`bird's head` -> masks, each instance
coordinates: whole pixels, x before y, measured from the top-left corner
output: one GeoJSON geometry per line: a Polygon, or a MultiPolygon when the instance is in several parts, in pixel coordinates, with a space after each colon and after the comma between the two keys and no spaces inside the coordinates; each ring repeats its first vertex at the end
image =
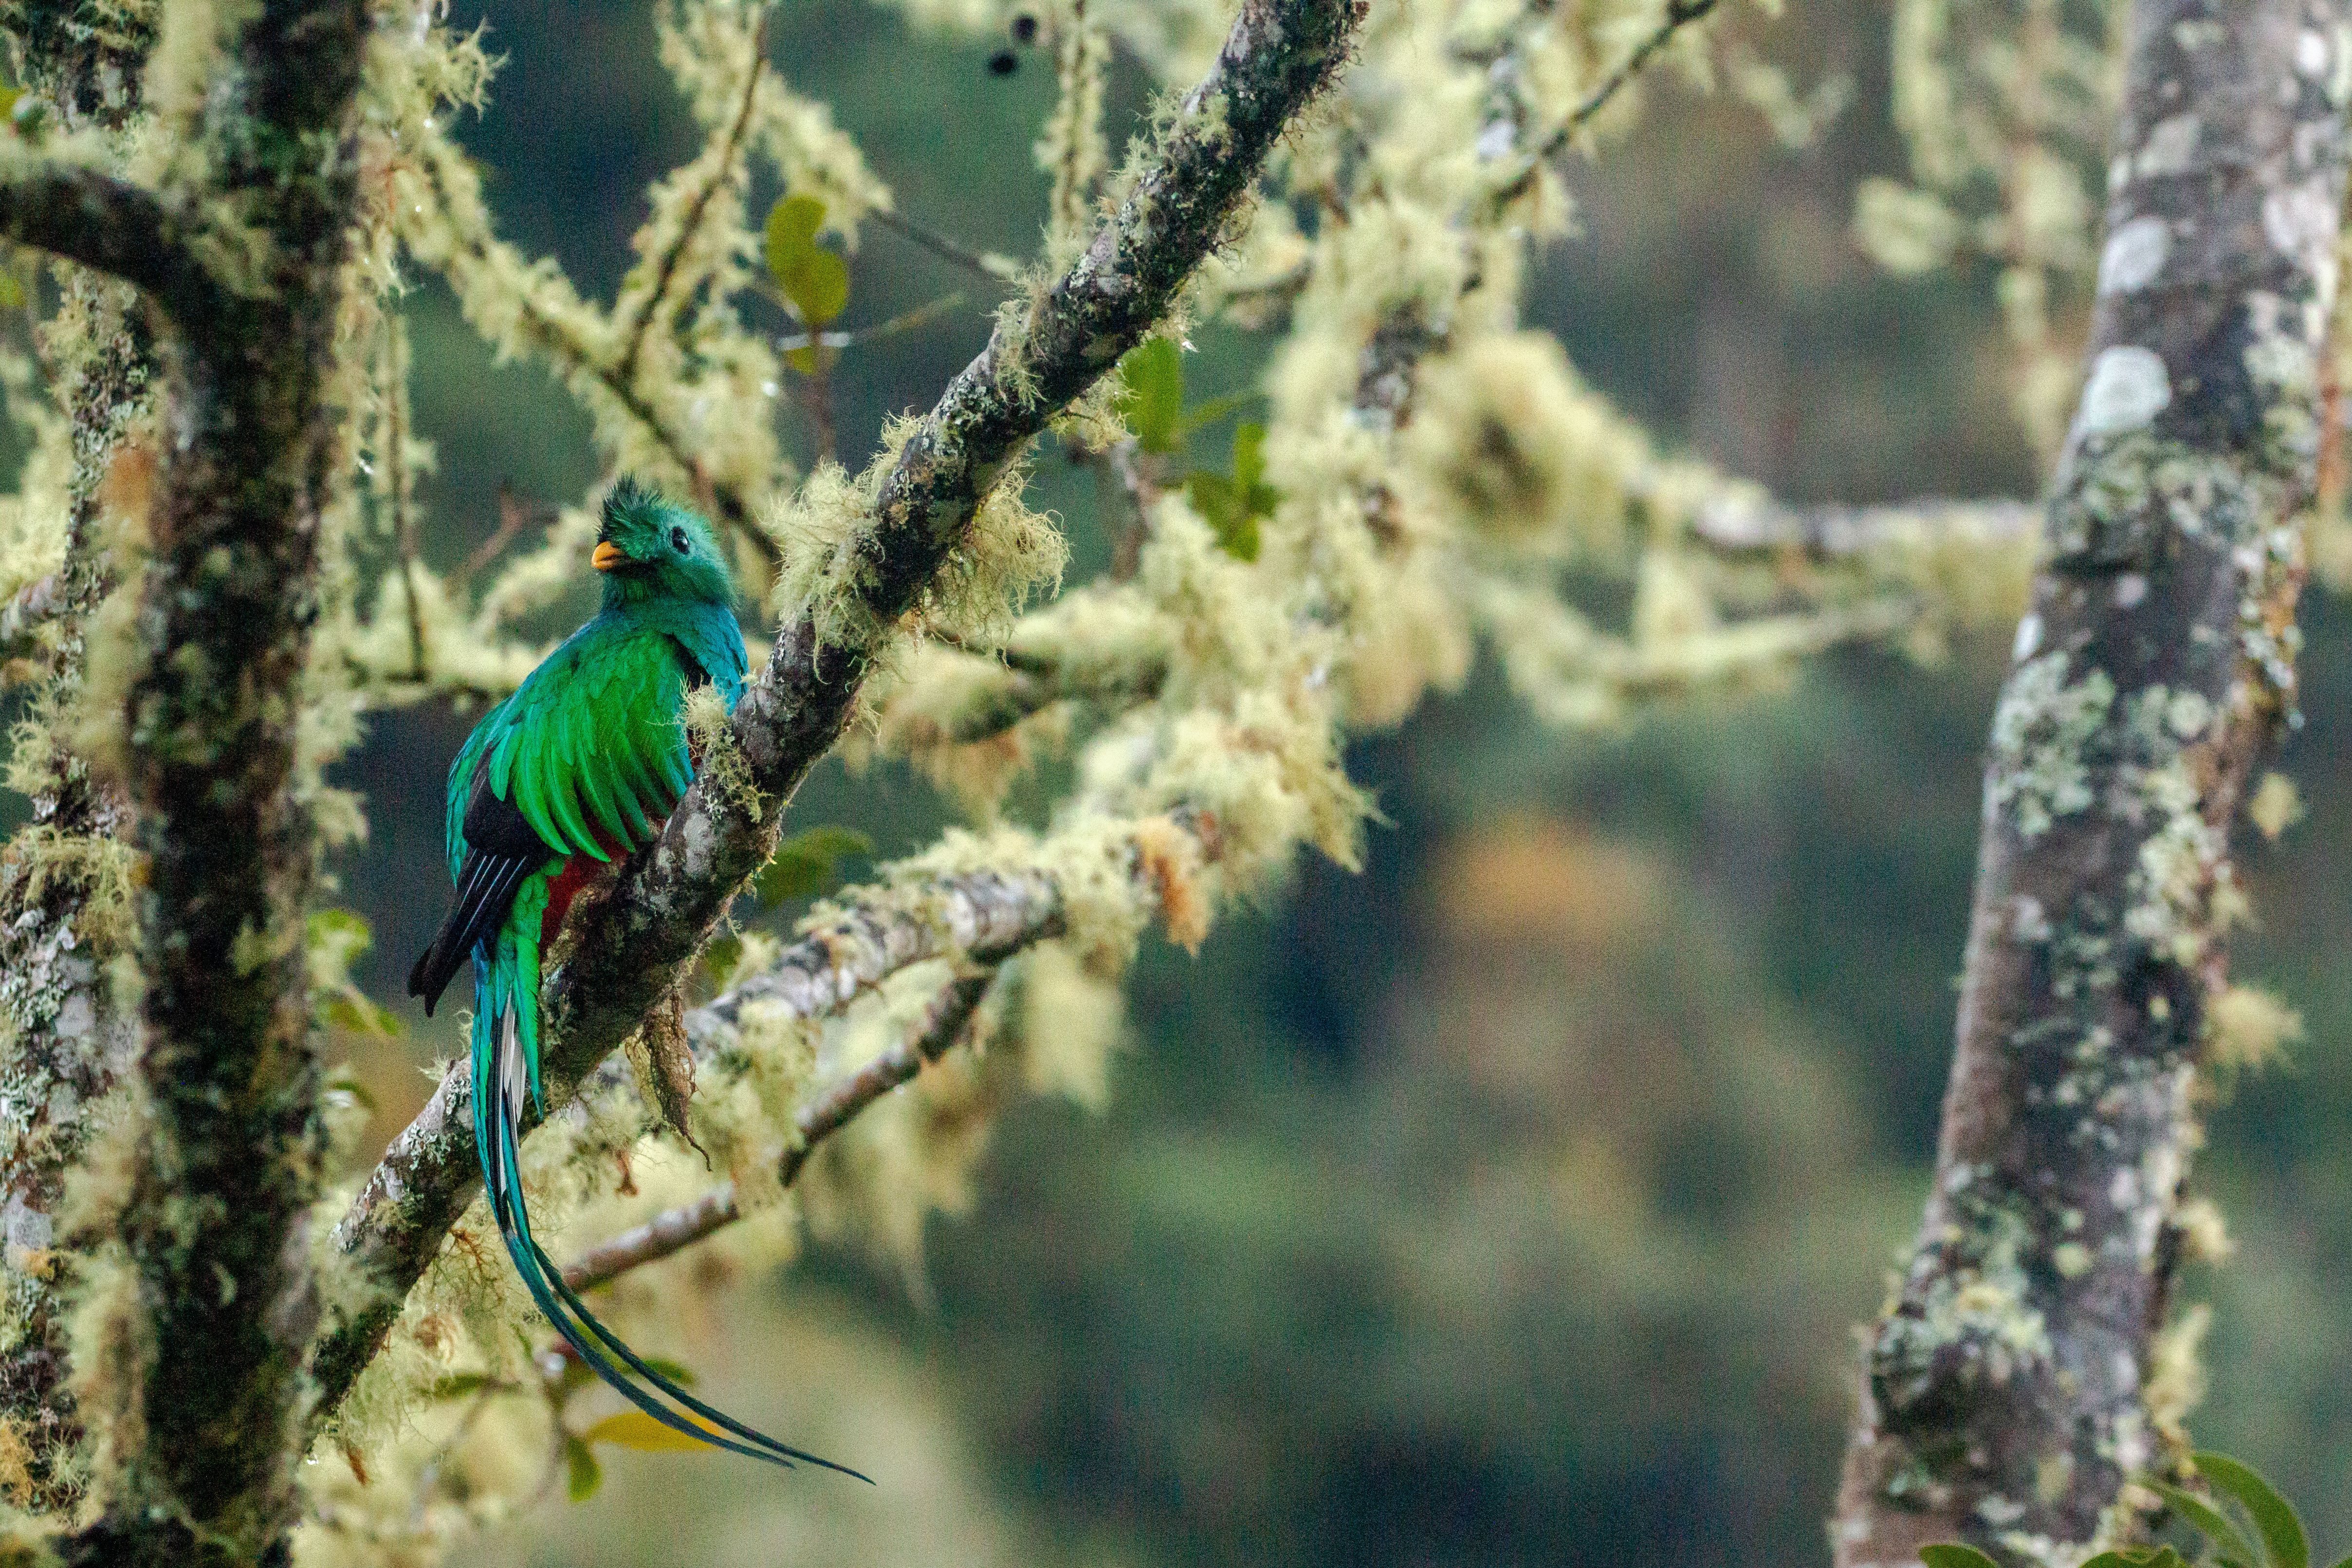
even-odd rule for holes
{"type": "Polygon", "coordinates": [[[729,566],[709,523],[699,515],[625,476],[607,495],[593,563],[604,578],[605,601],[610,605],[656,597],[686,598],[731,605],[735,595],[729,566]]]}

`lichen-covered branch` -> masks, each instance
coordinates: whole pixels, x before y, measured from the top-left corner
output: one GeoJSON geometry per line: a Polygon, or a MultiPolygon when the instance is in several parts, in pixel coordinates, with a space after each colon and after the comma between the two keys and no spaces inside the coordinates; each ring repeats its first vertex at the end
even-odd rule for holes
{"type": "Polygon", "coordinates": [[[708,1004],[687,1012],[684,1030],[698,1056],[716,1049],[750,1004],[780,1003],[795,1017],[816,1018],[838,1009],[901,970],[932,958],[956,956],[992,965],[1031,943],[1058,933],[1063,919],[1062,893],[1049,877],[1019,869],[991,869],[886,891],[821,923],[781,956],[776,963],[741,980],[708,1004]]]}
{"type": "Polygon", "coordinates": [[[219,283],[193,252],[183,221],[156,194],[89,166],[19,154],[0,160],[0,236],[136,285],[177,318],[199,321],[210,319],[218,303],[219,283]]]}
{"type": "Polygon", "coordinates": [[[2041,521],[2041,510],[2028,502],[2007,500],[1967,500],[1930,497],[1892,505],[1797,507],[1780,502],[1762,491],[1730,490],[1704,503],[1691,521],[1692,537],[1710,548],[1727,552],[1787,552],[1833,560],[1861,556],[1893,546],[1959,543],[1980,547],[2019,546],[2032,538],[2041,521]]]}
{"type": "MultiPolygon", "coordinates": [[[[795,1141],[782,1162],[779,1184],[791,1186],[814,1147],[845,1126],[877,1100],[916,1077],[926,1064],[936,1061],[965,1036],[1005,953],[1001,952],[971,973],[950,978],[915,1027],[872,1060],[802,1107],[793,1118],[795,1141]]],[[[626,1271],[676,1254],[741,1218],[743,1212],[730,1182],[604,1243],[564,1268],[565,1279],[577,1290],[606,1282],[626,1271]]]]}
{"type": "Polygon", "coordinates": [[[1716,0],[1668,0],[1662,18],[1608,74],[1588,92],[1573,111],[1527,153],[1524,171],[1497,190],[1497,206],[1520,198],[1534,188],[1542,166],[1570,146],[1579,133],[1686,27],[1705,18],[1715,9],[1716,0]]]}
{"type": "MultiPolygon", "coordinates": [[[[563,1097],[620,1042],[679,977],[744,881],[772,852],[784,800],[839,735],[881,641],[961,547],[981,506],[1031,438],[1094,384],[1162,317],[1194,268],[1219,242],[1278,135],[1339,67],[1358,16],[1351,0],[1248,0],[1212,74],[1184,100],[1120,207],[1070,270],[1024,311],[1009,317],[898,450],[850,542],[846,581],[821,580],[818,596],[851,593],[860,612],[843,626],[819,597],[792,607],[766,668],[740,702],[729,731],[759,795],[754,804],[700,779],[652,848],[626,869],[611,897],[582,914],[574,955],[545,985],[546,1082],[551,1097],[563,1097]]],[[[374,1352],[406,1292],[471,1194],[473,1167],[467,1122],[446,1114],[463,1089],[443,1085],[436,1126],[415,1128],[399,1142],[416,1180],[372,1186],[337,1232],[341,1252],[358,1277],[315,1362],[324,1404],[331,1405],[374,1352]]]]}
{"type": "Polygon", "coordinates": [[[2228,840],[2252,763],[2294,710],[2299,512],[2310,502],[2321,436],[2318,356],[2334,297],[2347,155],[2344,7],[2333,0],[2146,0],[2136,7],[2087,379],[2045,514],[2047,552],[1993,723],[1979,874],[1935,1187],[1899,1291],[1871,1333],[1865,1390],[1832,1533],[1842,1568],[1913,1563],[1923,1542],[1964,1538],[2011,1563],[2065,1563],[2133,1529],[2124,1483],[2168,1462],[2182,1393],[2152,1381],[2185,1230],[2176,1224],[2194,1131],[2189,1090],[2242,899],[2228,840]]]}
{"type": "MultiPolygon", "coordinates": [[[[684,1015],[685,1036],[698,1060],[711,1058],[733,1041],[743,1008],[755,1004],[779,1005],[795,1019],[818,1019],[833,1014],[909,966],[947,955],[990,966],[1062,929],[1062,893],[1050,878],[1024,871],[991,869],[911,883],[881,890],[820,922],[769,965],[739,980],[719,996],[684,1015]]],[[[421,1272],[444,1233],[425,1230],[408,1219],[414,1194],[456,1194],[445,1201],[462,1210],[474,1173],[467,1075],[454,1071],[444,1079],[431,1100],[387,1150],[345,1216],[337,1240],[348,1251],[361,1237],[380,1250],[411,1245],[422,1254],[404,1263],[421,1272]]],[[[583,1088],[595,1093],[628,1091],[629,1073],[617,1058],[609,1058],[583,1088]]],[[[331,1388],[333,1340],[321,1351],[321,1381],[331,1388]]]]}

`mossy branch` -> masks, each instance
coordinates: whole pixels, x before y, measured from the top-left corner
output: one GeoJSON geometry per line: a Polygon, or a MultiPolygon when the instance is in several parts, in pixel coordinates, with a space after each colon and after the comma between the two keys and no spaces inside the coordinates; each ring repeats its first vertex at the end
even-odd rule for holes
{"type": "Polygon", "coordinates": [[[1702,506],[1691,525],[1692,537],[1707,547],[1727,552],[1794,553],[1809,558],[1837,560],[1863,555],[1894,543],[1929,539],[1986,546],[2021,544],[2036,533],[2042,514],[2034,504],[2012,500],[1965,500],[1929,497],[1892,505],[1800,507],[1785,504],[1759,491],[1725,494],[1702,506]]]}
{"type": "Polygon", "coordinates": [[[0,159],[0,236],[138,286],[183,325],[206,323],[217,316],[221,289],[195,252],[179,215],[155,193],[93,167],[21,154],[0,159]]]}
{"type": "MultiPolygon", "coordinates": [[[[800,1108],[793,1117],[794,1141],[780,1165],[778,1184],[790,1187],[814,1149],[880,1098],[910,1080],[964,1037],[1007,952],[1001,951],[978,956],[979,968],[949,980],[914,1028],[871,1061],[800,1108]]],[[[587,1289],[628,1271],[677,1253],[739,1220],[743,1215],[733,1183],[726,1183],[689,1203],[666,1212],[587,1252],[564,1268],[565,1280],[576,1289],[587,1289]]]]}
{"type": "MultiPolygon", "coordinates": [[[[545,985],[545,1084],[559,1103],[637,1026],[650,1005],[674,987],[744,882],[773,850],[782,803],[840,735],[882,639],[962,545],[983,500],[1025,446],[1160,321],[1202,260],[1221,242],[1278,137],[1340,66],[1360,13],[1354,0],[1246,0],[1209,76],[1190,93],[1158,137],[1134,186],[1076,262],[1024,311],[1011,313],[901,447],[858,529],[856,577],[839,587],[856,597],[864,634],[838,643],[821,637],[817,615],[835,616],[837,605],[797,605],[730,722],[734,740],[768,805],[750,817],[697,783],[653,847],[626,868],[610,898],[581,914],[577,952],[545,985]]],[[[323,1411],[331,1410],[383,1341],[405,1295],[469,1196],[476,1178],[468,1120],[448,1114],[467,1090],[446,1080],[433,1105],[404,1135],[337,1232],[341,1254],[355,1276],[313,1362],[323,1411]]]]}

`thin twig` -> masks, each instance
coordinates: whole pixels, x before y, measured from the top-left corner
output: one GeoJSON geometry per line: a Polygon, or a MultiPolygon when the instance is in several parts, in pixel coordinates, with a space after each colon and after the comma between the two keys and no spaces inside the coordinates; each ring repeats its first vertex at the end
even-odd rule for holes
{"type": "MultiPolygon", "coordinates": [[[[872,326],[861,329],[778,334],[773,342],[779,352],[788,353],[807,348],[820,348],[836,352],[874,342],[911,331],[964,304],[966,297],[959,290],[929,301],[872,326]]],[[[782,303],[782,295],[771,285],[768,290],[782,303]]]]}
{"type": "Polygon", "coordinates": [[[1540,145],[1528,153],[1522,172],[1495,193],[1495,205],[1505,206],[1530,191],[1543,166],[1568,147],[1573,139],[1651,60],[1684,27],[1704,18],[1714,9],[1717,0],[1669,0],[1664,17],[1540,145]]]}
{"type": "Polygon", "coordinates": [[[385,312],[385,395],[388,452],[382,458],[389,467],[389,496],[410,636],[413,678],[421,681],[426,678],[425,635],[419,596],[416,524],[409,502],[405,442],[406,385],[405,333],[402,317],[395,310],[385,312]]]}
{"type": "Polygon", "coordinates": [[[992,280],[1005,283],[1018,279],[1021,269],[1020,264],[1013,258],[992,252],[984,252],[931,228],[893,209],[875,206],[864,215],[866,219],[954,264],[992,280]]]}
{"type": "Polygon", "coordinates": [[[1968,500],[1928,498],[1877,506],[1789,506],[1761,492],[1742,489],[1723,494],[1701,505],[1691,523],[1691,538],[1711,549],[1730,553],[1793,552],[1811,558],[1837,559],[1857,556],[1886,544],[1948,541],[1987,545],[2030,544],[2041,526],[2041,509],[2031,502],[2008,499],[1968,500]]]}
{"type": "Polygon", "coordinates": [[[837,436],[828,374],[830,351],[819,346],[805,350],[807,365],[791,364],[807,390],[803,403],[812,426],[816,458],[820,461],[833,461],[836,458],[837,436]]]}
{"type": "Polygon", "coordinates": [[[1086,0],[1067,0],[1066,25],[1057,44],[1056,61],[1061,98],[1054,118],[1062,143],[1049,203],[1051,234],[1055,243],[1074,240],[1085,232],[1093,206],[1095,174],[1102,167],[1100,110],[1100,73],[1093,57],[1100,43],[1099,30],[1088,22],[1086,0]]]}
{"type": "Polygon", "coordinates": [[[549,527],[558,519],[557,510],[545,502],[520,495],[509,481],[501,480],[496,495],[499,521],[492,532],[468,555],[457,573],[456,583],[462,584],[490,564],[523,531],[531,526],[549,527]]]}
{"type": "Polygon", "coordinates": [[[737,154],[750,124],[764,66],[764,37],[769,13],[762,8],[754,25],[751,53],[751,60],[740,105],[723,142],[710,177],[695,195],[675,239],[660,258],[652,287],[626,332],[624,351],[613,368],[615,381],[633,384],[635,366],[646,337],[684,257],[715,196],[734,174],[737,154]]]}
{"type": "MultiPolygon", "coordinates": [[[[780,1163],[779,1184],[792,1185],[815,1147],[890,1091],[910,1080],[963,1038],[999,968],[991,964],[948,981],[918,1026],[859,1069],[801,1108],[794,1119],[796,1141],[780,1163]]],[[[583,1255],[564,1268],[565,1280],[576,1290],[602,1284],[628,1270],[672,1255],[741,1218],[733,1183],[728,1183],[688,1204],[670,1210],[583,1255]]]]}
{"type": "MultiPolygon", "coordinates": [[[[735,489],[710,480],[683,436],[666,423],[631,382],[617,375],[614,365],[575,336],[564,323],[551,317],[527,291],[517,291],[508,301],[532,340],[566,370],[583,371],[600,384],[707,496],[708,506],[717,518],[751,542],[772,570],[782,563],[777,542],[753,523],[750,502],[735,489]]],[[[477,225],[456,224],[453,248],[462,251],[472,264],[494,272],[522,265],[513,249],[477,225]]],[[[445,146],[437,157],[420,157],[416,169],[433,187],[437,210],[446,215],[458,213],[461,205],[453,199],[440,168],[440,158],[459,162],[459,154],[445,146]]]]}
{"type": "Polygon", "coordinates": [[[1111,535],[1114,552],[1109,574],[1113,581],[1127,582],[1136,576],[1149,531],[1151,510],[1160,493],[1160,477],[1131,437],[1088,455],[1088,463],[1095,472],[1102,510],[1111,535]]]}

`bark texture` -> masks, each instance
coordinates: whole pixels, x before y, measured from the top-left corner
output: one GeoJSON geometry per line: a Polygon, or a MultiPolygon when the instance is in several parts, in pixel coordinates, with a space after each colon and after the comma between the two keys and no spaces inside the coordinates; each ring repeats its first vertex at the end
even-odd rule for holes
{"type": "Polygon", "coordinates": [[[119,1261],[95,1291],[106,1306],[101,1364],[77,1369],[90,1420],[104,1433],[98,1522],[60,1544],[67,1562],[173,1564],[281,1561],[293,1521],[307,1391],[302,1353],[315,1319],[301,1226],[318,1180],[317,1074],[304,991],[302,923],[316,855],[310,826],[293,792],[296,716],[312,621],[320,518],[336,477],[337,427],[327,391],[358,184],[350,129],[368,24],[362,0],[264,0],[217,40],[186,184],[159,195],[79,165],[19,159],[0,171],[0,233],[137,283],[166,316],[164,439],[146,521],[150,549],[132,635],[108,657],[131,660],[120,757],[141,862],[134,902],[141,977],[136,1149],[117,1182],[119,1261]]]}
{"type": "MultiPolygon", "coordinates": [[[[1133,189],[1079,258],[1022,320],[1003,323],[912,434],[885,478],[858,545],[860,618],[885,636],[924,594],[965,537],[985,497],[1036,434],[1108,371],[1161,319],[1193,270],[1219,242],[1284,128],[1339,68],[1360,16],[1357,0],[1245,0],[1213,70],[1180,104],[1133,189]]],[[[786,620],[768,664],[740,701],[730,733],[762,799],[753,813],[698,780],[652,846],[624,870],[611,897],[575,915],[575,956],[550,976],[543,989],[543,1080],[551,1100],[564,1100],[678,982],[740,889],[773,849],[785,801],[843,731],[877,643],[855,635],[823,637],[814,607],[786,620]]],[[[314,1363],[325,1410],[340,1398],[387,1334],[408,1291],[470,1196],[476,1179],[469,1116],[450,1114],[468,1090],[446,1080],[432,1105],[394,1146],[410,1176],[374,1180],[336,1233],[349,1270],[314,1363]]]]}
{"type": "Polygon", "coordinates": [[[2301,511],[2310,502],[2321,436],[2318,361],[2335,291],[2352,65],[2341,0],[2147,0],[2135,8],[2086,385],[2043,517],[2048,552],[1996,714],[1985,781],[1980,861],[1935,1186],[1900,1289],[1871,1332],[1864,1397],[1832,1533],[1840,1568],[1915,1564],[1922,1543],[1964,1539],[2010,1563],[2077,1562],[2086,1543],[2128,1537],[2118,1489],[2161,1461],[2179,1413],[2148,1389],[2152,1341],[2164,1324],[2181,1237],[2174,1222],[2195,1131],[2189,1095],[2211,998],[2225,981],[2228,930],[2244,907],[2232,878],[2228,837],[2253,760],[2293,713],[2301,511]]]}
{"type": "MultiPolygon", "coordinates": [[[[140,438],[160,369],[143,307],[132,289],[103,277],[78,272],[62,280],[67,320],[82,328],[75,350],[61,356],[58,382],[73,443],[65,558],[58,570],[22,592],[0,616],[0,659],[19,660],[39,693],[35,706],[47,753],[31,799],[31,826],[0,859],[0,1420],[22,1446],[25,1471],[17,1505],[53,1515],[71,1511],[86,1488],[62,1306],[78,1285],[77,1253],[60,1231],[67,1177],[89,1151],[97,1115],[134,1060],[136,1031],[117,1004],[108,965],[130,942],[121,905],[131,812],[116,782],[93,774],[70,733],[84,694],[89,619],[115,584],[102,525],[109,476],[120,462],[135,474],[152,458],[140,438]]],[[[0,13],[21,41],[26,81],[68,128],[120,132],[140,110],[139,84],[153,36],[146,18],[116,16],[111,29],[64,7],[0,13]]]]}

